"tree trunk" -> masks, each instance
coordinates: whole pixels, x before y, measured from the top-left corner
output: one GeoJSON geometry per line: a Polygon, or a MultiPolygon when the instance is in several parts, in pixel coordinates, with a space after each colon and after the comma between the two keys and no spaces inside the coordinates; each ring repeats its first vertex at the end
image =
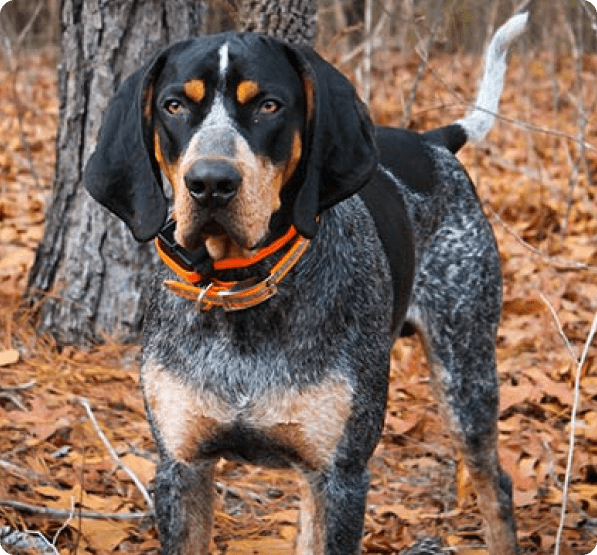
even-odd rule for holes
{"type": "MultiPolygon", "coordinates": [[[[47,209],[44,236],[39,246],[24,297],[24,306],[33,309],[39,332],[51,333],[60,344],[79,344],[98,341],[107,335],[123,340],[135,340],[138,336],[143,318],[144,290],[158,262],[152,244],[138,245],[123,224],[93,201],[81,185],[83,169],[95,145],[103,112],[119,83],[162,46],[200,32],[204,18],[204,3],[197,0],[63,0],[61,13],[63,58],[59,70],[60,115],[57,142],[57,162],[52,202],[47,209]]],[[[296,42],[314,42],[316,1],[302,0],[243,0],[241,11],[241,28],[288,38],[296,42]]]]}
{"type": "Polygon", "coordinates": [[[240,5],[239,16],[239,30],[264,34],[282,39],[292,43],[314,45],[316,36],[316,20],[317,4],[316,0],[243,0],[240,5]]]}
{"type": "Polygon", "coordinates": [[[202,3],[195,0],[117,0],[108,2],[95,0],[64,0],[62,6],[62,62],[59,68],[60,115],[57,142],[57,163],[52,201],[46,213],[45,229],[29,279],[24,301],[35,308],[40,332],[50,332],[61,343],[79,343],[98,340],[105,333],[127,339],[137,336],[141,324],[143,287],[157,262],[151,245],[137,245],[124,225],[93,201],[81,185],[83,168],[94,147],[102,116],[108,101],[122,80],[160,47],[199,32],[202,19],[202,3]]]}

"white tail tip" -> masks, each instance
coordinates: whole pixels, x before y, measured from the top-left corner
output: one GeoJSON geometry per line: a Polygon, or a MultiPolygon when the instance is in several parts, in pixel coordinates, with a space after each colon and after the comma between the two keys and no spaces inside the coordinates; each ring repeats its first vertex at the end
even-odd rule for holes
{"type": "Polygon", "coordinates": [[[485,57],[485,68],[483,77],[480,84],[474,109],[463,118],[455,122],[464,128],[468,140],[478,141],[484,138],[491,128],[498,110],[500,98],[503,86],[505,72],[507,67],[506,60],[508,49],[512,41],[522,34],[527,25],[529,14],[525,12],[512,17],[501,27],[497,30],[488,47],[485,57]]]}

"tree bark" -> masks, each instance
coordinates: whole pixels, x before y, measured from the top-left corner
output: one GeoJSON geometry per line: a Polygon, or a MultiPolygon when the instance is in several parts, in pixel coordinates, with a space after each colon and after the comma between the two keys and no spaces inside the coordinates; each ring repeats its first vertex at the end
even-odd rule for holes
{"type": "Polygon", "coordinates": [[[125,226],[91,199],[81,184],[84,166],[95,145],[102,115],[110,98],[120,82],[160,47],[199,32],[202,20],[202,3],[194,0],[64,0],[62,4],[62,60],[59,70],[60,113],[57,140],[57,161],[52,201],[47,210],[44,235],[38,249],[24,298],[25,304],[34,308],[39,332],[50,332],[59,343],[76,344],[98,340],[107,333],[125,340],[136,337],[141,326],[143,288],[157,262],[151,245],[137,245],[125,226]]]}
{"type": "Polygon", "coordinates": [[[264,34],[282,39],[292,43],[314,46],[317,28],[316,23],[317,4],[316,0],[243,0],[240,5],[239,16],[239,30],[264,34]]]}
{"type": "MultiPolygon", "coordinates": [[[[37,252],[24,297],[24,304],[35,315],[38,331],[49,333],[61,344],[80,344],[100,341],[107,335],[126,341],[137,339],[142,325],[144,290],[158,262],[153,245],[138,245],[123,224],[92,200],[82,186],[83,168],[95,145],[103,112],[120,82],[162,46],[201,32],[204,18],[204,3],[196,0],[63,0],[61,13],[63,58],[59,70],[60,115],[57,142],[57,162],[52,202],[47,209],[44,235],[37,252]]],[[[240,27],[245,30],[265,33],[298,42],[314,42],[316,2],[307,0],[242,0],[240,12],[240,27]]]]}

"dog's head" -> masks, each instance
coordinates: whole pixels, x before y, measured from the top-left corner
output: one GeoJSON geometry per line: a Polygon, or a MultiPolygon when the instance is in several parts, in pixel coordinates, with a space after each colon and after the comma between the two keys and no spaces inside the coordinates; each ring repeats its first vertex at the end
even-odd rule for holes
{"type": "Polygon", "coordinates": [[[377,154],[369,115],[347,80],[313,51],[259,35],[229,33],[181,42],[169,47],[125,81],[109,104],[96,149],[85,170],[85,185],[93,197],[123,220],[140,242],[153,238],[164,225],[168,209],[162,179],[167,179],[173,188],[177,243],[191,251],[204,245],[213,260],[234,254],[244,256],[293,224],[306,238],[316,235],[318,214],[358,191],[370,178],[377,165],[377,154]]]}

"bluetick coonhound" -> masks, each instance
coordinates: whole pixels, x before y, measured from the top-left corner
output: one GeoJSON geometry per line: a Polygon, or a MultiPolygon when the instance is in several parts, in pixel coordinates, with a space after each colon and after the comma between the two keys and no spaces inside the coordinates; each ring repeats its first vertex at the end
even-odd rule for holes
{"type": "Polygon", "coordinates": [[[466,461],[487,526],[487,542],[490,555],[513,555],[517,549],[510,480],[499,465],[497,450],[498,385],[494,346],[501,305],[500,261],[492,232],[470,179],[454,155],[468,140],[482,137],[492,125],[502,87],[508,45],[526,26],[526,15],[518,15],[498,31],[490,44],[475,110],[453,124],[424,133],[374,126],[349,81],[312,50],[258,35],[229,33],[184,41],[167,48],[124,82],[107,109],[98,145],[86,168],[86,186],[93,197],[123,220],[140,242],[154,238],[165,263],[154,281],[145,320],[141,375],[148,417],[161,457],[155,480],[156,514],[164,555],[207,554],[213,522],[214,466],[220,457],[299,469],[305,478],[295,552],[302,555],[347,555],[359,553],[369,479],[367,465],[383,428],[391,345],[397,337],[417,332],[424,343],[440,411],[466,461]],[[164,186],[173,189],[171,206],[164,186]]]}

